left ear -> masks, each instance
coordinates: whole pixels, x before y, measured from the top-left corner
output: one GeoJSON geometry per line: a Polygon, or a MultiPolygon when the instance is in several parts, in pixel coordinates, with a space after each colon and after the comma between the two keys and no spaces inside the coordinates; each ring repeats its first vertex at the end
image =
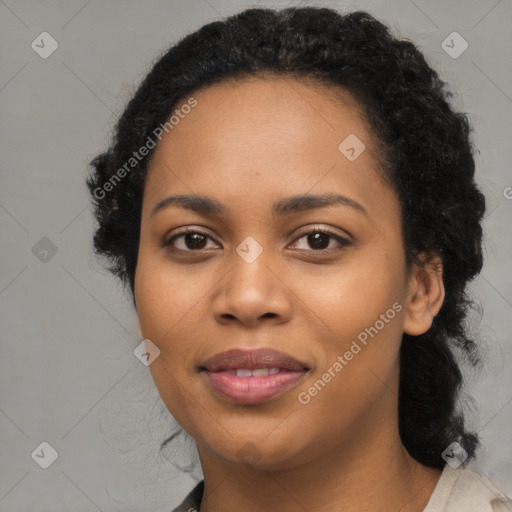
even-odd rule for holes
{"type": "Polygon", "coordinates": [[[438,313],[441,308],[445,296],[445,292],[443,280],[443,268],[441,258],[437,255],[432,255],[427,259],[425,255],[421,255],[424,262],[422,266],[415,264],[412,269],[409,279],[408,293],[405,305],[405,317],[403,329],[404,333],[415,336],[425,333],[431,326],[434,318],[438,313]]]}

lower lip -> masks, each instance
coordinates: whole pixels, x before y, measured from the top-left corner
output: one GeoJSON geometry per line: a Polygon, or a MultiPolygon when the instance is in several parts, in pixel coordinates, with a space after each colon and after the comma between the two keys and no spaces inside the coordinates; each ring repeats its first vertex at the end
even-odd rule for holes
{"type": "Polygon", "coordinates": [[[208,377],[210,382],[215,390],[220,396],[233,402],[245,404],[252,404],[267,401],[276,397],[296,386],[306,373],[306,370],[302,371],[282,371],[276,374],[256,377],[238,377],[225,371],[215,372],[206,371],[204,372],[208,377]]]}

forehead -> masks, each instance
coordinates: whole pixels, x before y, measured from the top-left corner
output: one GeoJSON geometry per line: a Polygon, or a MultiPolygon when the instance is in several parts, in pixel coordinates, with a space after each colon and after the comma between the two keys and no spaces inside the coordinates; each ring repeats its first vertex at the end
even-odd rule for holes
{"type": "MultiPolygon", "coordinates": [[[[360,200],[370,199],[384,186],[377,158],[377,142],[358,103],[347,91],[312,80],[298,80],[288,77],[270,76],[228,80],[199,90],[191,95],[197,103],[158,143],[148,170],[145,194],[153,203],[163,198],[166,193],[179,193],[213,195],[227,202],[239,201],[242,196],[246,204],[257,205],[266,200],[273,200],[283,193],[289,195],[303,193],[315,188],[314,192],[323,193],[334,190],[360,195],[360,200]],[[343,152],[349,145],[362,153],[355,159],[349,159],[343,152]]],[[[190,98],[186,98],[176,107],[177,111],[190,98]]]]}
{"type": "MultiPolygon", "coordinates": [[[[197,104],[188,114],[173,118],[180,122],[167,132],[155,151],[154,161],[179,146],[200,146],[201,152],[195,154],[200,158],[211,152],[212,156],[219,156],[223,153],[231,153],[235,145],[244,139],[246,156],[251,152],[269,152],[274,148],[282,151],[287,147],[303,145],[304,154],[313,142],[320,150],[320,145],[337,148],[342,136],[354,133],[363,141],[366,147],[366,154],[374,156],[376,141],[367,124],[363,109],[349,92],[337,86],[326,84],[312,78],[296,79],[284,76],[266,75],[224,80],[219,83],[204,87],[192,94],[197,104]],[[266,146],[258,147],[257,142],[264,142],[266,146]]],[[[184,98],[174,110],[179,111],[189,98],[184,98]]]]}

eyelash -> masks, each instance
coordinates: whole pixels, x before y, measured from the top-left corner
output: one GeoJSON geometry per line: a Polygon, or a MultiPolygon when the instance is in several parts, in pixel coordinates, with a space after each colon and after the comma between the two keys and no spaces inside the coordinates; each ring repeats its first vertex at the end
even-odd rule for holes
{"type": "MultiPolygon", "coordinates": [[[[339,251],[343,248],[353,245],[351,241],[328,229],[322,227],[318,227],[304,233],[294,240],[294,243],[303,238],[309,235],[319,233],[327,235],[336,240],[341,246],[341,248],[335,249],[318,249],[320,250],[311,249],[312,253],[322,254],[320,253],[328,254],[339,251]]],[[[209,235],[196,229],[190,228],[186,228],[185,230],[172,236],[171,238],[164,242],[163,247],[169,247],[177,251],[193,253],[199,253],[203,250],[178,249],[172,246],[174,241],[188,234],[199,234],[213,240],[209,235]]]]}

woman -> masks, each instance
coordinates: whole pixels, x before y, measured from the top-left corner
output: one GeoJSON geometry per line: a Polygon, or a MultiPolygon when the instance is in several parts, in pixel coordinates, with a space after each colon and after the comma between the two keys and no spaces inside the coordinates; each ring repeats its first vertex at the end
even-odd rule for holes
{"type": "Polygon", "coordinates": [[[94,159],[88,184],[93,197],[98,225],[94,240],[96,251],[110,259],[112,271],[131,289],[154,382],[168,410],[196,443],[204,478],[175,511],[362,510],[399,511],[491,511],[507,505],[493,485],[463,467],[475,456],[479,436],[467,431],[457,400],[462,378],[453,350],[458,349],[476,363],[476,345],[463,325],[470,304],[464,288],[482,269],[481,224],[486,202],[476,185],[467,117],[451,110],[445,85],[412,43],[394,38],[384,25],[361,10],[344,15],[326,8],[311,8],[253,9],[207,25],[177,43],[153,66],[121,117],[109,149],[94,159]]]}

